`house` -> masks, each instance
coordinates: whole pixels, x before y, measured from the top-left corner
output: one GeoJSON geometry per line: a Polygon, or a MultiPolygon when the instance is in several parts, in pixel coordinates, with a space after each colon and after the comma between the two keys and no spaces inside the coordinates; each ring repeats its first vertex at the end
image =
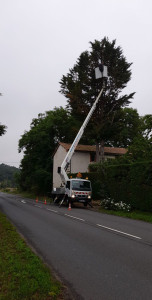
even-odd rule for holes
{"type": "MultiPolygon", "coordinates": [[[[70,162],[67,172],[69,173],[88,172],[88,167],[91,162],[95,162],[96,148],[96,146],[86,145],[77,145],[77,146],[70,162]]],[[[59,174],[58,173],[58,167],[60,167],[67,153],[70,148],[71,144],[63,143],[60,142],[57,149],[56,150],[53,159],[53,187],[59,187],[61,184],[61,179],[59,174]]],[[[104,155],[105,159],[112,158],[112,159],[116,157],[117,156],[123,155],[128,151],[124,148],[120,148],[104,147],[104,155]]]]}

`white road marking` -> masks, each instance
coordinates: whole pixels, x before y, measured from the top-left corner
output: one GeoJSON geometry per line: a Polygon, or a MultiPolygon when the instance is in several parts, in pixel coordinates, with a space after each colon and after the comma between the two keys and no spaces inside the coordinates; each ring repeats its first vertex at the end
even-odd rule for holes
{"type": "MultiPolygon", "coordinates": [[[[138,239],[142,240],[141,239],[143,238],[133,235],[132,235],[128,233],[123,232],[109,227],[99,224],[95,224],[98,226],[109,230],[112,231],[123,234],[124,235],[128,236],[138,239]]],[[[74,216],[68,214],[64,214],[65,216],[75,219],[85,222],[85,220],[74,216]]],[[[56,213],[58,213],[58,211],[52,209],[46,208],[46,210],[56,213]]],[[[37,208],[41,208],[43,207],[35,204],[34,206],[39,207],[37,208]]],[[[26,203],[23,199],[21,202],[26,203]]]]}
{"type": "Polygon", "coordinates": [[[58,211],[47,208],[46,209],[52,212],[58,213],[58,211]]]}
{"type": "Polygon", "coordinates": [[[73,218],[74,219],[76,219],[81,221],[85,221],[86,220],[76,217],[66,214],[63,215],[73,218]]]}
{"type": "Polygon", "coordinates": [[[96,225],[109,230],[123,234],[137,239],[143,239],[141,237],[135,236],[121,231],[111,228],[98,224],[96,224],[96,225]]]}
{"type": "Polygon", "coordinates": [[[25,200],[21,200],[22,203],[26,203],[26,201],[25,200]]]}

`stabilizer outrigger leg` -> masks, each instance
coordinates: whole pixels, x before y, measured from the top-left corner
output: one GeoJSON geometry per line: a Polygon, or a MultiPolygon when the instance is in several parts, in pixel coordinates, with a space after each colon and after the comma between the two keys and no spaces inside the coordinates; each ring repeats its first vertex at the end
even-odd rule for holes
{"type": "Polygon", "coordinates": [[[59,205],[59,209],[61,207],[65,200],[66,195],[65,194],[59,205]]]}
{"type": "Polygon", "coordinates": [[[87,204],[92,208],[93,208],[93,205],[90,203],[87,204]]]}

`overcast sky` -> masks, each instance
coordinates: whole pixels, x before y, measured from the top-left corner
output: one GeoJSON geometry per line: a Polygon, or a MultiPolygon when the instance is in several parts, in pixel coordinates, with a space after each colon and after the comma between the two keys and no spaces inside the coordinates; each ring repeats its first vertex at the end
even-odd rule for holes
{"type": "Polygon", "coordinates": [[[32,119],[37,117],[39,113],[51,110],[56,106],[66,106],[66,100],[59,92],[60,87],[59,82],[62,76],[67,74],[69,70],[75,63],[80,54],[84,51],[90,49],[89,41],[100,40],[106,36],[111,41],[116,38],[117,45],[122,47],[124,56],[126,57],[128,62],[133,62],[132,69],[132,78],[126,89],[125,93],[137,92],[130,106],[137,109],[140,115],[152,114],[151,93],[152,95],[152,78],[151,74],[152,68],[152,31],[152,1],[150,0],[0,0],[0,91],[3,95],[0,99],[0,123],[7,126],[7,133],[0,138],[0,163],[4,163],[18,167],[23,154],[18,154],[18,142],[24,131],[29,130],[32,119]]]}

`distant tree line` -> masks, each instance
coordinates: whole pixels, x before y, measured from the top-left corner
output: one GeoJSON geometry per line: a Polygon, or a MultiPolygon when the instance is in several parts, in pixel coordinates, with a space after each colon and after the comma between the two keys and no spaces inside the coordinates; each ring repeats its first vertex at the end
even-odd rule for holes
{"type": "Polygon", "coordinates": [[[18,168],[4,164],[0,164],[0,188],[12,187],[16,187],[16,178],[19,173],[20,172],[18,168]]]}

